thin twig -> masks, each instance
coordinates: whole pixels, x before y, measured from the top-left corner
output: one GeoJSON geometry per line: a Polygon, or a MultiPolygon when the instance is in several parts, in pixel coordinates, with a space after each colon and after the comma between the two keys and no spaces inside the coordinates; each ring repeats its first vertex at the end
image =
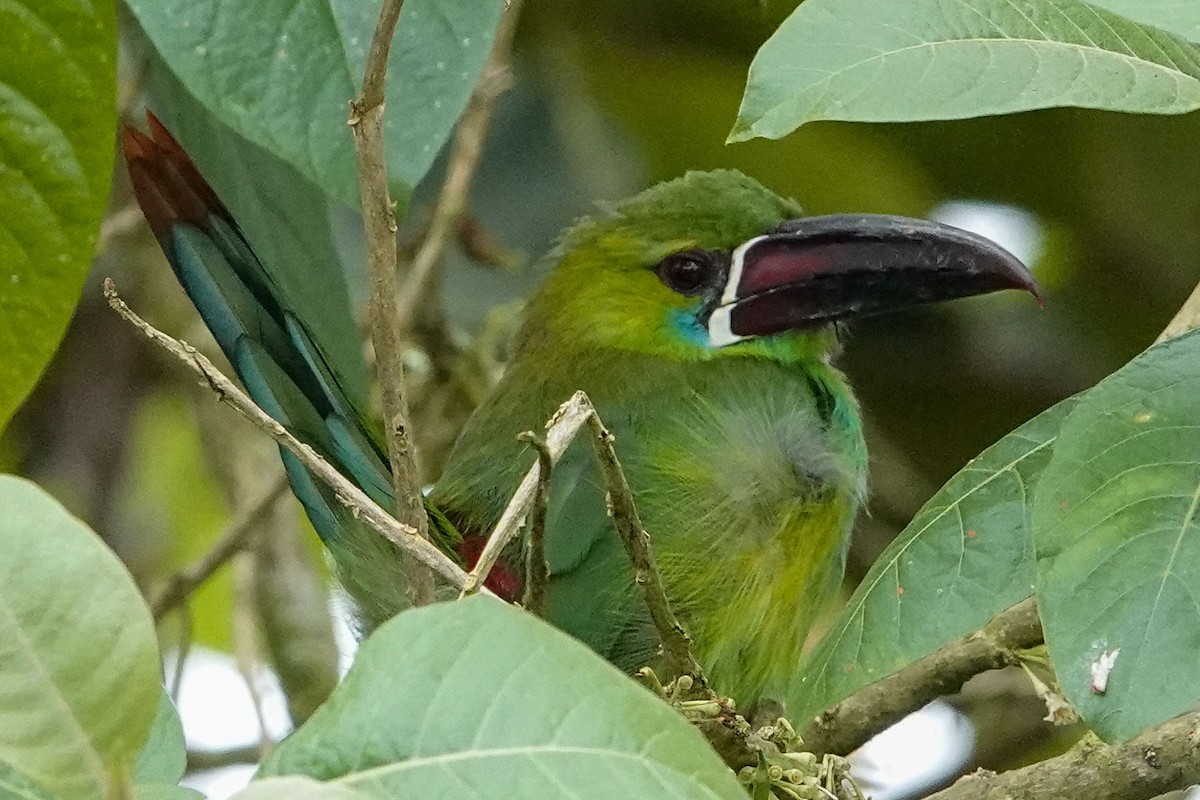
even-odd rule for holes
{"type": "Polygon", "coordinates": [[[648,533],[642,523],[634,502],[632,493],[613,446],[614,438],[594,411],[586,418],[593,437],[593,447],[601,467],[612,518],[632,564],[636,584],[641,588],[650,616],[661,639],[665,662],[675,678],[689,675],[700,689],[707,686],[703,671],[692,652],[690,638],[673,614],[656,566],[648,533]]]}
{"type": "Polygon", "coordinates": [[[231,625],[232,642],[236,668],[248,693],[259,730],[259,759],[267,757],[274,746],[267,726],[263,692],[261,691],[258,676],[263,660],[263,653],[259,621],[254,601],[254,586],[257,580],[255,563],[248,554],[244,554],[233,564],[233,603],[231,625]]]}
{"type": "Polygon", "coordinates": [[[257,405],[228,378],[192,346],[174,339],[151,326],[131,310],[120,297],[112,280],[105,279],[104,294],[113,309],[155,343],[177,358],[202,378],[215,393],[220,401],[230,405],[299,459],[313,474],[332,488],[338,499],[349,511],[398,547],[435,571],[456,588],[462,589],[468,585],[468,575],[452,560],[427,540],[419,536],[416,529],[401,522],[375,503],[361,490],[316,453],[309,445],[301,442],[257,405]]]}
{"type": "Polygon", "coordinates": [[[286,493],[288,484],[285,476],[280,475],[271,486],[236,519],[230,523],[212,548],[197,561],[171,576],[149,603],[153,617],[157,621],[187,600],[194,591],[238,553],[248,548],[264,520],[280,497],[286,493]]]}
{"type": "Polygon", "coordinates": [[[545,594],[548,577],[548,569],[545,553],[545,535],[546,515],[549,493],[549,483],[553,467],[553,459],[545,441],[531,431],[525,431],[518,438],[529,443],[537,451],[539,469],[538,482],[530,515],[526,552],[525,586],[522,601],[523,608],[536,616],[543,617],[545,612],[545,594]]]}
{"type": "Polygon", "coordinates": [[[948,788],[931,796],[928,800],[987,800],[991,798],[1049,798],[1076,797],[1091,800],[1142,800],[1200,783],[1200,712],[1193,712],[1152,729],[1130,743],[1109,746],[1090,735],[1063,755],[1000,774],[983,769],[964,777],[948,788]]]}
{"type": "Polygon", "coordinates": [[[193,636],[193,620],[191,608],[185,600],[181,610],[180,619],[180,633],[171,675],[168,692],[173,702],[178,705],[180,692],[187,659],[190,654],[193,636]]]}
{"type": "Polygon", "coordinates": [[[593,446],[602,471],[614,524],[630,558],[636,583],[642,591],[653,622],[661,638],[665,661],[676,677],[690,675],[699,689],[706,686],[703,671],[691,651],[690,639],[671,611],[650,547],[649,535],[642,524],[628,484],[612,444],[614,438],[605,427],[585,393],[578,391],[554,413],[547,425],[544,452],[526,474],[491,534],[470,576],[470,582],[462,593],[469,594],[483,584],[499,556],[517,534],[534,505],[541,481],[543,459],[547,457],[553,467],[585,423],[593,436],[593,446]]]}
{"type": "Polygon", "coordinates": [[[806,750],[820,755],[826,753],[847,754],[906,715],[943,695],[957,692],[965,682],[978,673],[1019,663],[1017,651],[1039,644],[1043,638],[1034,598],[1028,598],[996,616],[979,630],[950,642],[935,652],[858,691],[811,720],[800,732],[806,750]]]}
{"type": "MultiPolygon", "coordinates": [[[[540,468],[536,462],[528,471],[492,531],[462,591],[463,595],[471,594],[483,586],[487,576],[503,551],[519,532],[533,504],[539,482],[540,468]]],[[[580,391],[563,403],[547,423],[545,444],[553,463],[557,463],[568,446],[593,412],[591,404],[584,393],[580,391]]]]}
{"type": "Polygon", "coordinates": [[[412,259],[398,302],[398,321],[401,332],[413,326],[417,309],[426,302],[432,276],[443,261],[448,243],[454,236],[467,210],[469,189],[480,160],[496,100],[510,85],[509,56],[520,8],[520,0],[512,0],[504,12],[496,31],[491,50],[480,77],[462,114],[448,152],[446,175],[433,208],[423,240],[412,259]]]}
{"type": "MultiPolygon", "coordinates": [[[[354,138],[372,289],[369,312],[376,378],[380,386],[397,519],[415,529],[420,537],[428,539],[428,520],[423,506],[420,482],[412,446],[397,323],[397,270],[395,204],[390,197],[383,130],[387,58],[404,0],[384,0],[367,59],[360,97],[352,101],[349,122],[354,138]]],[[[412,577],[412,599],[415,606],[427,603],[433,599],[433,576],[427,568],[417,566],[412,577]]]]}

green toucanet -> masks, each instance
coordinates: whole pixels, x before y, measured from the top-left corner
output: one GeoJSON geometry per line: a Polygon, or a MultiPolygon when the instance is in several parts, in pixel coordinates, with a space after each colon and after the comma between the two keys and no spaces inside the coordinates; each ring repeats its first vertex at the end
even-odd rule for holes
{"type": "MultiPolygon", "coordinates": [[[[715,689],[747,705],[765,696],[781,697],[813,620],[841,579],[849,530],[865,494],[867,459],[858,409],[844,376],[833,366],[838,320],[1007,288],[1033,289],[1032,277],[1016,259],[986,239],[945,225],[886,216],[854,215],[802,218],[799,207],[736,171],[690,172],[580,221],[564,233],[550,257],[552,271],[529,302],[505,374],[471,418],[426,503],[435,542],[470,565],[533,458],[517,434],[536,429],[576,390],[586,390],[614,438],[672,602],[715,689]]],[[[347,395],[339,375],[241,233],[230,214],[165,129],[151,117],[151,137],[127,127],[123,144],[137,198],[180,281],[256,402],[387,508],[393,505],[387,455],[366,416],[367,398],[347,395]]],[[[552,473],[546,528],[546,618],[627,671],[653,662],[659,643],[610,520],[589,443],[576,440],[552,473]]],[[[359,522],[287,452],[282,454],[294,489],[327,547],[367,631],[407,606],[406,579],[393,546],[359,522]]],[[[519,546],[507,553],[489,577],[489,587],[508,600],[520,597],[523,559],[519,546]]]]}

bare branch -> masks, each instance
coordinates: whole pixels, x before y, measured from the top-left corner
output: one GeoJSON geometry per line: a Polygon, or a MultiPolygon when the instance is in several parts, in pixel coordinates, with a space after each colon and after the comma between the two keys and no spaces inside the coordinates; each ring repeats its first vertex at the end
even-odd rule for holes
{"type": "Polygon", "coordinates": [[[943,695],[957,692],[965,682],[978,673],[1019,663],[1017,651],[1042,643],[1042,632],[1034,600],[1028,598],[998,615],[976,632],[952,641],[935,652],[860,690],[810,721],[800,732],[806,750],[819,754],[830,753],[845,755],[908,714],[943,695]]]}
{"type": "Polygon", "coordinates": [[[260,529],[261,524],[279,499],[289,489],[285,475],[280,475],[262,495],[248,506],[243,514],[231,522],[211,549],[197,561],[170,577],[149,603],[155,621],[159,621],[168,613],[186,601],[194,591],[238,553],[247,549],[260,529]]]}
{"type": "Polygon", "coordinates": [[[244,556],[237,559],[233,566],[233,603],[231,619],[231,629],[234,658],[237,670],[248,693],[259,730],[259,756],[264,759],[269,755],[275,744],[269,734],[263,697],[258,676],[264,662],[260,624],[254,602],[254,585],[256,581],[256,566],[252,558],[244,556]]]}
{"type": "Polygon", "coordinates": [[[654,558],[650,543],[650,536],[643,525],[634,503],[632,493],[613,447],[614,438],[593,410],[586,420],[593,435],[593,446],[601,467],[613,520],[633,566],[635,582],[642,592],[654,625],[661,638],[664,658],[674,677],[691,676],[698,688],[705,688],[707,684],[702,669],[691,651],[691,640],[672,612],[654,558]]]}
{"type": "Polygon", "coordinates": [[[510,86],[509,56],[522,0],[512,0],[504,12],[496,31],[491,50],[479,80],[462,114],[448,152],[446,175],[429,220],[425,235],[408,268],[404,286],[399,295],[398,317],[400,331],[412,328],[417,310],[426,301],[431,279],[442,262],[449,241],[454,237],[467,210],[469,188],[480,160],[496,99],[510,86]]]}
{"type": "MultiPolygon", "coordinates": [[[[467,583],[462,589],[462,595],[473,593],[483,586],[487,576],[502,552],[518,533],[532,507],[540,478],[540,465],[536,462],[526,474],[494,528],[470,575],[467,583]]],[[[545,446],[551,457],[552,463],[556,464],[571,442],[593,412],[591,404],[584,393],[580,391],[559,407],[546,426],[545,446]]]]}
{"type": "MultiPolygon", "coordinates": [[[[355,144],[372,290],[369,313],[376,377],[381,389],[387,445],[392,474],[397,519],[415,529],[419,536],[428,539],[428,522],[422,499],[420,481],[412,446],[397,323],[397,270],[395,206],[389,191],[385,143],[383,138],[385,83],[388,56],[403,0],[384,0],[367,59],[361,93],[351,104],[350,124],[355,144]]],[[[430,602],[433,596],[433,578],[428,569],[419,566],[412,577],[412,599],[416,606],[430,602]]]]}
{"type": "Polygon", "coordinates": [[[1200,783],[1200,712],[1194,712],[1154,728],[1133,741],[1122,745],[1105,745],[1091,734],[1062,756],[1000,774],[983,770],[964,777],[948,788],[931,796],[928,800],[990,800],[994,798],[1045,798],[1078,797],[1093,800],[1142,800],[1200,783]]]}
{"type": "Polygon", "coordinates": [[[522,604],[527,611],[539,617],[544,617],[546,585],[549,577],[545,553],[545,531],[550,479],[553,467],[553,460],[545,441],[528,430],[518,437],[532,446],[538,454],[539,476],[530,516],[526,557],[525,582],[522,604]]]}
{"type": "Polygon", "coordinates": [[[401,522],[371,500],[365,493],[322,458],[308,445],[301,442],[257,405],[205,357],[194,348],[159,331],[135,314],[119,296],[112,279],[105,279],[104,294],[113,309],[155,343],[177,358],[202,378],[215,393],[220,401],[230,405],[299,459],[310,471],[333,489],[339,501],[353,514],[405,552],[431,568],[456,588],[461,589],[468,585],[468,575],[456,563],[427,540],[419,536],[416,529],[401,522]]]}

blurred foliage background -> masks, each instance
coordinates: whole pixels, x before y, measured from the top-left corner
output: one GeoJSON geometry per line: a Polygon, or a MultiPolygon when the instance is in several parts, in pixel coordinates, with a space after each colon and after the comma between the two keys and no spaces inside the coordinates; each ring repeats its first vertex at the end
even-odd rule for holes
{"type": "MultiPolygon", "coordinates": [[[[472,220],[512,257],[515,266],[483,265],[456,251],[441,278],[442,306],[429,309],[409,352],[423,464],[432,480],[457,429],[503,361],[503,342],[519,302],[543,274],[537,258],[566,223],[604,202],[692,169],[735,167],[798,199],[810,213],[863,211],[1006,222],[1009,241],[1021,242],[1046,296],[1044,309],[1022,297],[988,297],[860,323],[846,332],[842,366],[852,379],[869,423],[874,489],[850,558],[851,585],[933,490],[985,446],[1052,403],[1096,382],[1150,344],[1196,283],[1200,268],[1200,116],[1152,117],[1066,109],[954,122],[877,125],[815,123],[782,140],[725,146],[753,53],[794,6],[787,2],[530,0],[523,9],[514,52],[515,85],[501,99],[471,195],[472,220]]],[[[207,550],[234,512],[260,493],[279,469],[272,449],[251,428],[143,342],[105,307],[98,286],[105,275],[115,276],[129,300],[157,325],[199,345],[207,337],[154,245],[119,168],[94,273],[55,362],[0,442],[2,466],[39,482],[106,538],[148,590],[207,550]]],[[[289,507],[278,515],[270,546],[221,574],[192,599],[187,626],[178,613],[166,619],[163,638],[260,656],[281,669],[299,657],[301,675],[329,674],[335,659],[316,538],[299,529],[301,516],[289,507]],[[278,578],[273,596],[253,564],[278,578]],[[290,656],[277,643],[306,641],[290,656]]],[[[1011,736],[1002,743],[981,739],[976,761],[993,767],[1011,762],[1051,739],[1036,701],[1013,701],[1016,683],[993,682],[982,694],[1002,703],[961,702],[980,715],[1005,713],[1011,736]],[[1023,709],[1031,719],[1024,735],[1010,723],[1023,709]]],[[[122,111],[131,122],[170,78],[163,74],[128,17],[123,20],[122,111]]],[[[357,216],[343,207],[314,208],[328,217],[358,301],[365,295],[357,216]]],[[[213,180],[247,181],[247,173],[222,164],[219,153],[200,163],[213,180]]],[[[410,218],[419,221],[442,178],[437,168],[415,197],[410,218]]],[[[277,202],[300,203],[316,192],[299,187],[277,202]]],[[[294,717],[312,707],[292,697],[294,717]]]]}

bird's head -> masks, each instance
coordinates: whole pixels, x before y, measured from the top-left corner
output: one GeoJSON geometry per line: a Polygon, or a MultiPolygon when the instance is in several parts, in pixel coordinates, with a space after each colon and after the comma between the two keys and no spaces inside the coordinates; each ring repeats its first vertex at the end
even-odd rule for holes
{"type": "Polygon", "coordinates": [[[537,347],[542,336],[588,349],[613,349],[686,360],[742,355],[771,355],[787,358],[821,357],[834,345],[833,322],[1013,287],[1037,293],[1031,275],[1016,258],[983,237],[941,224],[892,216],[844,215],[802,218],[800,207],[736,171],[692,172],[607,208],[604,214],[582,220],[566,232],[552,256],[554,268],[528,310],[525,344],[537,347]]]}

